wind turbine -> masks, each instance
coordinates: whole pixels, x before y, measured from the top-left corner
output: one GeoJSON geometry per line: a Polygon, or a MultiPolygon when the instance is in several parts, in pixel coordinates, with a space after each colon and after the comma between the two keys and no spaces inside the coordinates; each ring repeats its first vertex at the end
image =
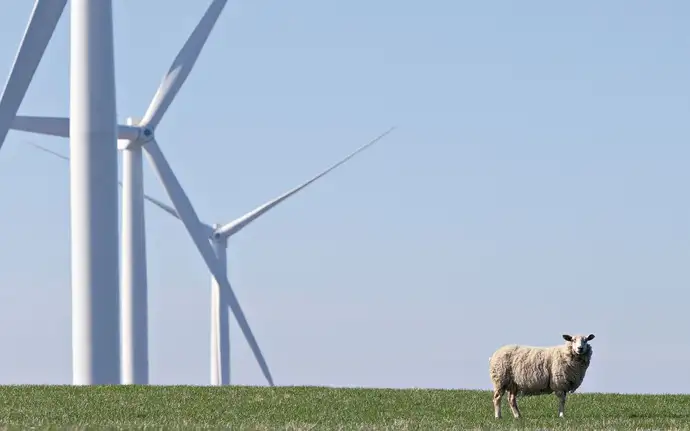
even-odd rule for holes
{"type": "MultiPolygon", "coordinates": [[[[217,257],[220,261],[225,274],[227,274],[227,261],[226,252],[229,238],[238,233],[261,216],[282,202],[299,192],[345,163],[358,154],[372,146],[392,131],[393,127],[366,144],[361,146],[345,157],[313,177],[301,184],[236,219],[222,225],[211,225],[203,222],[205,229],[211,233],[210,240],[217,257]]],[[[218,282],[212,274],[211,279],[211,360],[211,385],[230,385],[230,366],[229,323],[226,300],[218,282]]],[[[180,219],[178,213],[168,205],[147,195],[143,195],[145,199],[174,217],[180,219]]],[[[39,149],[66,160],[69,158],[39,145],[30,144],[39,149]]]]}
{"type": "MultiPolygon", "coordinates": [[[[111,384],[120,382],[119,272],[117,230],[117,140],[126,141],[124,149],[143,148],[182,222],[209,270],[216,278],[267,380],[273,384],[270,372],[248,323],[208,239],[205,225],[200,222],[190,202],[156,141],[154,132],[189,74],[210,32],[227,0],[214,0],[164,77],[140,125],[117,125],[115,99],[112,8],[112,0],[72,0],[71,11],[70,118],[15,117],[13,123],[15,129],[70,138],[70,146],[73,320],[73,383],[78,384],[111,384]]],[[[34,14],[29,25],[39,36],[50,24],[54,14],[34,14]]],[[[44,39],[34,36],[31,43],[23,41],[18,58],[32,57],[21,52],[38,50],[44,39]]],[[[14,64],[11,76],[26,74],[36,67],[30,60],[14,64]]],[[[65,4],[54,0],[37,0],[35,9],[53,11],[48,4],[65,4]]],[[[10,81],[7,99],[14,103],[16,86],[10,81]]],[[[124,341],[130,343],[134,334],[146,328],[135,328],[131,334],[123,334],[124,341]]],[[[132,220],[143,220],[138,211],[132,210],[132,220]]],[[[145,309],[139,306],[131,306],[134,311],[145,309]]],[[[141,239],[133,234],[132,243],[141,239]]],[[[10,118],[17,113],[8,109],[10,118]]],[[[127,267],[133,259],[124,259],[127,267]]],[[[132,297],[142,297],[137,291],[132,297]]],[[[144,319],[132,319],[139,324],[144,319]]],[[[129,369],[126,363],[122,371],[129,369]]]]}
{"type": "MultiPolygon", "coordinates": [[[[120,371],[118,292],[117,190],[116,113],[114,70],[112,4],[111,0],[92,1],[86,0],[71,0],[70,89],[71,142],[70,149],[72,161],[70,170],[72,293],[72,367],[74,384],[118,384],[120,371]]],[[[67,0],[36,0],[26,29],[0,100],[0,146],[4,140],[65,7],[67,0]]]]}

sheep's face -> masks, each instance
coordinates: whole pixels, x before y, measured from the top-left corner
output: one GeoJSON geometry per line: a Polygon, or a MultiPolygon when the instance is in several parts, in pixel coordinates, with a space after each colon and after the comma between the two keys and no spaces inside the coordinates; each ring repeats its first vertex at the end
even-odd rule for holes
{"type": "Polygon", "coordinates": [[[587,336],[579,335],[573,336],[565,334],[564,333],[563,337],[572,350],[573,354],[578,355],[583,355],[589,352],[591,348],[588,342],[595,338],[594,334],[590,334],[587,336]]]}

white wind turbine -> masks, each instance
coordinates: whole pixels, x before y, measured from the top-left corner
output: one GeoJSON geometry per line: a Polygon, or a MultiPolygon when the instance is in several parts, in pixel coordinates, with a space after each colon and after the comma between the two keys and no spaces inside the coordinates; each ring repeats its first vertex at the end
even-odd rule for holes
{"type": "MultiPolygon", "coordinates": [[[[78,384],[119,384],[121,372],[143,363],[131,361],[120,368],[119,281],[117,227],[117,139],[127,141],[126,150],[142,147],[164,187],[179,217],[209,270],[215,277],[267,380],[273,385],[270,372],[242,310],[208,239],[206,228],[199,220],[190,202],[157,143],[154,132],[189,74],[210,32],[227,0],[214,0],[164,77],[140,125],[117,125],[115,99],[112,0],[71,0],[70,118],[14,117],[67,1],[65,0],[36,0],[33,12],[0,102],[0,136],[3,140],[11,123],[16,129],[70,138],[70,175],[72,266],[73,383],[78,384]]],[[[143,226],[130,227],[132,244],[142,239],[143,226]]],[[[147,329],[138,327],[121,337],[131,345],[134,335],[147,329]]],[[[131,220],[143,220],[142,211],[133,210],[131,220]]],[[[134,318],[122,326],[134,328],[133,322],[140,324],[143,319],[134,318]]],[[[133,260],[130,255],[123,263],[132,270],[133,260]]],[[[140,312],[144,307],[132,305],[133,312],[140,312]]],[[[134,291],[131,298],[142,298],[140,292],[134,291]]],[[[133,195],[140,188],[132,186],[133,195]]]]}
{"type": "MultiPolygon", "coordinates": [[[[234,220],[222,225],[212,225],[204,223],[205,228],[209,233],[211,243],[223,267],[224,271],[227,275],[227,262],[226,251],[229,238],[239,232],[255,220],[279,204],[345,163],[359,153],[372,146],[395,129],[391,128],[366,144],[361,146],[339,161],[303,183],[234,220]]],[[[212,274],[211,279],[211,348],[210,355],[211,385],[230,385],[230,351],[229,322],[227,310],[227,303],[217,281],[212,274]]],[[[145,194],[142,197],[174,217],[180,219],[174,208],[145,194]]],[[[70,158],[39,145],[31,144],[32,146],[66,160],[70,158]]]]}
{"type": "MultiPolygon", "coordinates": [[[[120,381],[119,315],[118,310],[119,293],[118,289],[117,192],[116,115],[113,40],[112,0],[93,2],[86,0],[72,0],[71,8],[70,69],[70,109],[72,136],[70,148],[72,159],[70,171],[72,314],[72,380],[74,384],[114,384],[120,381]]],[[[36,0],[26,28],[0,99],[0,146],[2,145],[65,7],[67,0],[36,0]]]]}

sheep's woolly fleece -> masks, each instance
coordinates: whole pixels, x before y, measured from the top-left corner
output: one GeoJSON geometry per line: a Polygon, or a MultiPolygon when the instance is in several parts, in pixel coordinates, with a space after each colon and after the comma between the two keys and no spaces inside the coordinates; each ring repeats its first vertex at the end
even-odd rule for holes
{"type": "Polygon", "coordinates": [[[581,384],[591,360],[592,352],[591,345],[588,344],[588,351],[578,356],[573,351],[569,340],[565,344],[548,347],[542,347],[511,345],[503,346],[494,353],[490,359],[490,376],[495,386],[509,388],[515,384],[520,395],[534,395],[547,394],[555,392],[574,392],[581,384]]]}

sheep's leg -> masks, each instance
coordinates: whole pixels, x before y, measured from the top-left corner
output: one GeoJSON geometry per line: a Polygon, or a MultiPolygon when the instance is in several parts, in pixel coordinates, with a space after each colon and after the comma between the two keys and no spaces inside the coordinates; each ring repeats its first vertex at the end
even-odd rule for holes
{"type": "Polygon", "coordinates": [[[510,391],[509,396],[509,404],[512,411],[514,417],[516,418],[520,418],[520,412],[517,403],[517,392],[515,391],[510,391]]]}
{"type": "Polygon", "coordinates": [[[566,392],[564,391],[560,391],[555,393],[555,394],[558,398],[559,402],[559,406],[558,410],[559,414],[559,417],[563,418],[564,416],[564,412],[566,397],[566,392]]]}
{"type": "Polygon", "coordinates": [[[495,413],[495,418],[501,419],[501,403],[503,395],[505,391],[505,388],[501,387],[496,387],[493,394],[493,401],[495,413]]]}

